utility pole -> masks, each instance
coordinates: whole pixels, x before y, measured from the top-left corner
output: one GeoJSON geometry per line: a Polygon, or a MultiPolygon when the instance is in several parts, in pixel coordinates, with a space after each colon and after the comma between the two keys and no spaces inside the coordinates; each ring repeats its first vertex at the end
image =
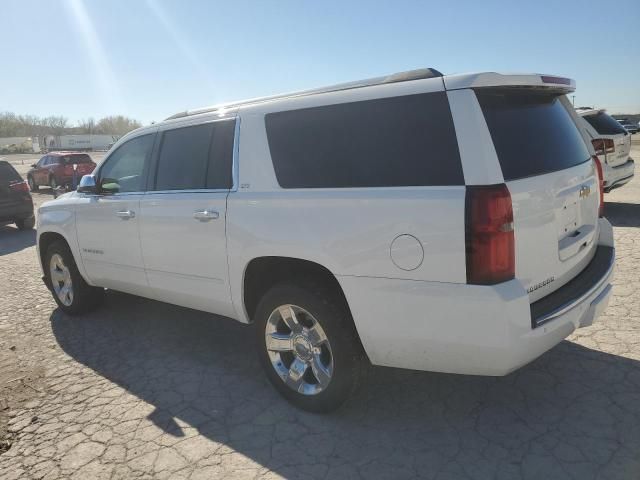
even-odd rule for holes
{"type": "Polygon", "coordinates": [[[574,109],[575,107],[575,95],[572,95],[572,102],[574,109]]]}

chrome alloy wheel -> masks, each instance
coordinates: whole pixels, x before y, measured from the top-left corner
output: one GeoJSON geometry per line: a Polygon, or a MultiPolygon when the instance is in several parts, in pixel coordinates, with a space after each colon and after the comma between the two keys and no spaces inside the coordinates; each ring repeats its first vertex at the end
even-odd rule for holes
{"type": "Polygon", "coordinates": [[[333,371],[333,357],[329,341],[324,331],[317,320],[307,311],[300,307],[288,304],[280,306],[273,311],[267,321],[265,331],[265,339],[267,351],[272,365],[278,375],[287,386],[301,394],[308,395],[314,395],[320,393],[329,385],[333,371]]]}
{"type": "Polygon", "coordinates": [[[52,287],[56,295],[63,305],[70,306],[73,302],[74,295],[72,281],[69,268],[65,264],[61,255],[56,253],[51,257],[49,270],[52,287]]]}

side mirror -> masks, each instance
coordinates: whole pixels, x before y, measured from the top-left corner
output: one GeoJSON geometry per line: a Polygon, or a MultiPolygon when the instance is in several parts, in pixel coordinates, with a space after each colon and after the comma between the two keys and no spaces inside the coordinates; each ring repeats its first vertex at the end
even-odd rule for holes
{"type": "Polygon", "coordinates": [[[31,168],[36,168],[37,165],[34,163],[32,165],[31,163],[31,168]]]}
{"type": "Polygon", "coordinates": [[[77,188],[77,192],[82,193],[93,194],[97,194],[98,190],[95,177],[92,175],[84,175],[81,179],[79,186],[77,188]]]}

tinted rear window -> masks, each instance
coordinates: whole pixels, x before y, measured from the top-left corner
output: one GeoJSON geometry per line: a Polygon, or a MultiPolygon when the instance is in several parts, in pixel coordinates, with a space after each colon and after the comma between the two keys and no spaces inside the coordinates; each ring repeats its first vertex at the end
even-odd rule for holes
{"type": "Polygon", "coordinates": [[[588,115],[583,117],[599,134],[604,135],[626,134],[627,132],[618,121],[604,112],[593,115],[588,115]]]}
{"type": "Polygon", "coordinates": [[[232,181],[232,164],[235,121],[230,120],[168,130],[163,133],[157,167],[155,190],[219,189],[226,189],[231,187],[232,181]]]}
{"type": "Polygon", "coordinates": [[[65,156],[64,155],[63,160],[65,164],[76,164],[91,163],[92,161],[91,157],[89,155],[85,154],[81,154],[79,155],[73,155],[65,156]]]}
{"type": "Polygon", "coordinates": [[[21,181],[22,179],[15,169],[11,165],[6,162],[0,162],[0,181],[4,182],[21,181]]]}
{"type": "Polygon", "coordinates": [[[267,114],[265,119],[269,145],[277,180],[282,188],[325,188],[460,185],[464,184],[456,136],[445,92],[380,99],[287,111],[267,114]]]}
{"type": "Polygon", "coordinates": [[[492,91],[488,90],[475,92],[485,117],[502,169],[505,181],[538,175],[569,168],[589,160],[590,156],[586,145],[571,116],[561,102],[560,97],[547,94],[518,91],[492,91]]]}

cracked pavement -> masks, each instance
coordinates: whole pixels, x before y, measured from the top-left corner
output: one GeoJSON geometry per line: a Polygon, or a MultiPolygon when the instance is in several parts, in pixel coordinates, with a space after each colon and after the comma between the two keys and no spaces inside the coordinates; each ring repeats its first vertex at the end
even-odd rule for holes
{"type": "MultiPolygon", "coordinates": [[[[128,479],[139,478],[206,479],[211,478],[388,479],[541,479],[640,479],[640,200],[639,179],[607,196],[607,215],[614,225],[617,251],[617,267],[612,300],[604,315],[591,327],[582,329],[529,365],[505,377],[475,377],[373,368],[367,383],[350,403],[332,415],[312,415],[292,408],[270,387],[256,360],[249,327],[210,315],[118,293],[108,293],[105,305],[93,314],[72,318],[60,312],[41,281],[32,233],[0,226],[0,440],[12,444],[0,457],[0,479],[128,479]]],[[[632,156],[640,158],[640,144],[635,144],[632,156]]]]}

